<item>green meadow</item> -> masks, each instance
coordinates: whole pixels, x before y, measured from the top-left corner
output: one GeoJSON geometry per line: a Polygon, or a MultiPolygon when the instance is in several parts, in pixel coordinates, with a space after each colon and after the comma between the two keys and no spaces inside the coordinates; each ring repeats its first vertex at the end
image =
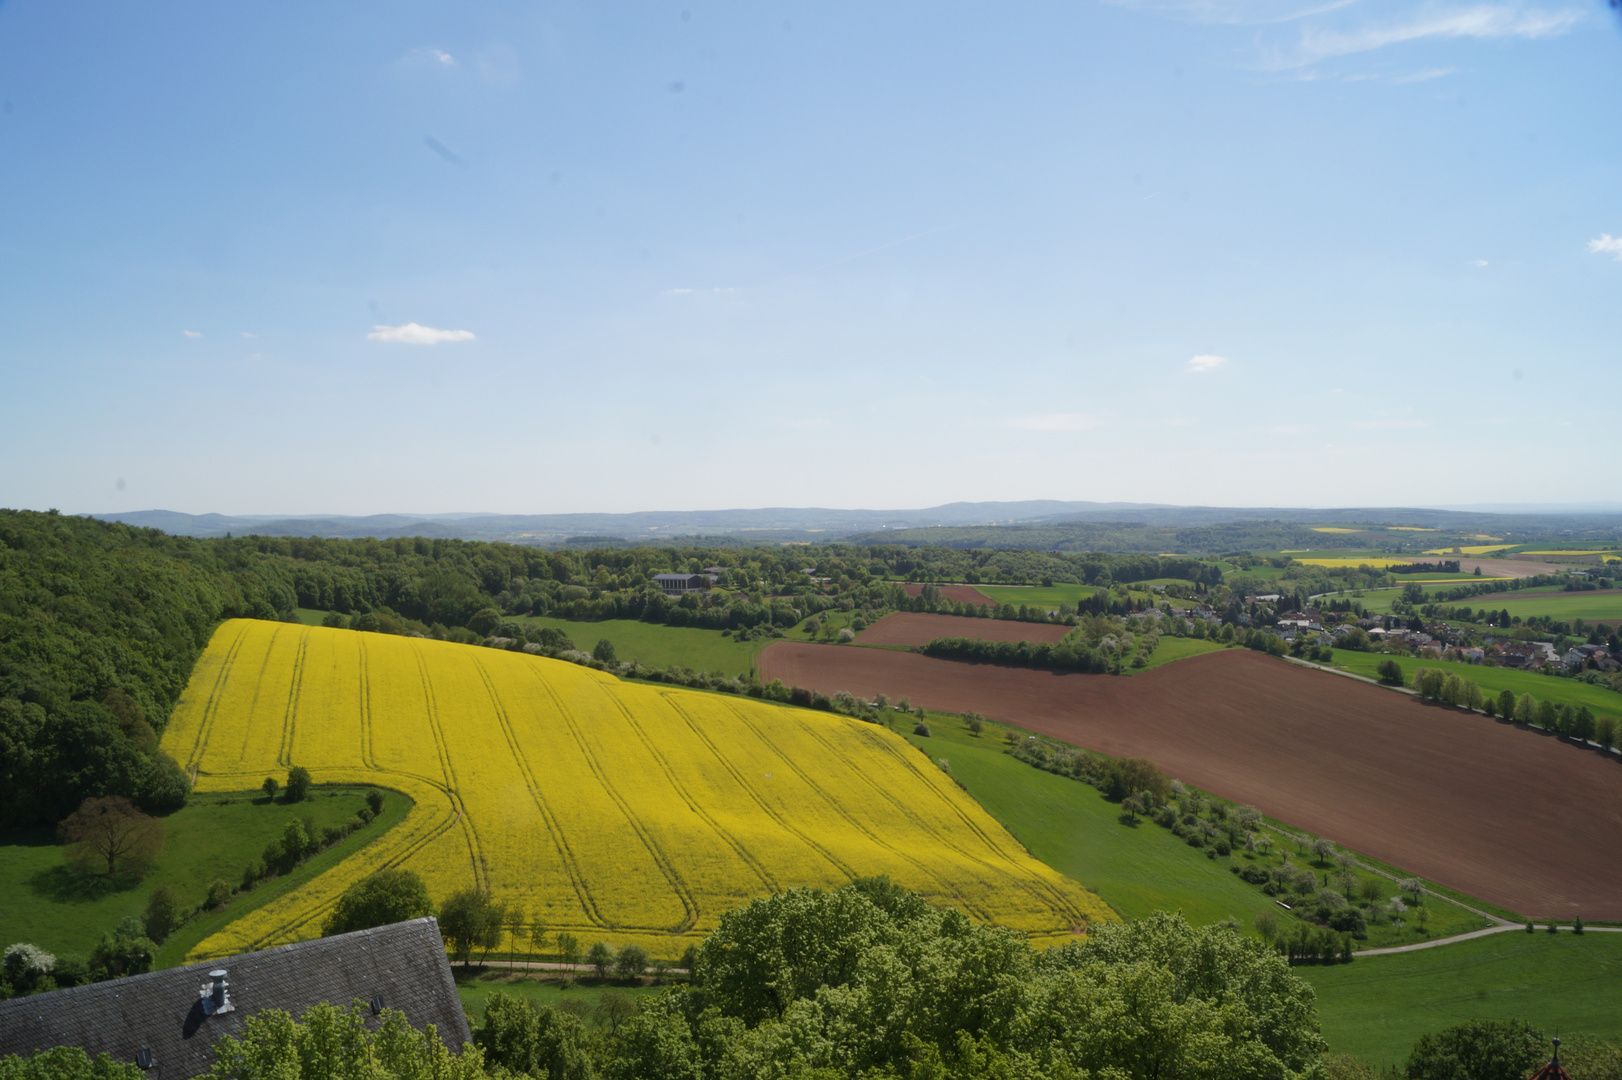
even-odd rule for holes
{"type": "Polygon", "coordinates": [[[594,976],[583,982],[573,980],[565,987],[558,974],[527,975],[496,969],[463,968],[453,967],[458,995],[473,1027],[482,1021],[489,996],[498,991],[503,991],[514,997],[541,1005],[577,1011],[589,1018],[596,1009],[604,993],[616,992],[637,998],[662,992],[664,988],[650,985],[626,986],[597,981],[594,976]]]}
{"type": "MultiPolygon", "coordinates": [[[[143,877],[110,879],[100,874],[81,875],[67,866],[63,850],[46,831],[0,834],[0,938],[2,942],[30,941],[52,952],[85,954],[124,917],[141,915],[153,891],[162,884],[175,888],[184,907],[200,905],[209,883],[218,878],[236,885],[244,870],[292,819],[308,814],[318,827],[342,824],[364,806],[365,787],[314,788],[314,797],[300,804],[266,801],[259,792],[194,796],[188,805],[162,819],[167,830],[163,849],[143,877]]],[[[389,791],[381,818],[303,864],[290,875],[273,879],[176,931],[159,952],[160,967],[180,963],[186,950],[226,922],[311,879],[316,874],[355,853],[402,819],[412,804],[405,796],[389,791]]]]}
{"type": "Polygon", "coordinates": [[[1332,1051],[1356,1054],[1378,1068],[1403,1061],[1421,1034],[1472,1019],[1525,1019],[1552,1036],[1585,1033],[1611,1039],[1622,1038],[1622,933],[1549,934],[1541,929],[1531,934],[1517,930],[1415,952],[1360,958],[1348,965],[1304,966],[1294,970],[1316,988],[1322,1031],[1332,1051]]]}
{"type": "Polygon", "coordinates": [[[616,619],[596,621],[580,621],[547,617],[525,616],[510,620],[529,627],[547,627],[559,630],[568,635],[578,649],[590,652],[600,639],[612,641],[619,661],[635,660],[660,669],[674,666],[733,675],[745,674],[753,670],[755,654],[772,639],[739,642],[717,630],[689,627],[675,627],[633,620],[616,619]]]}
{"type": "Polygon", "coordinates": [[[1602,590],[1566,591],[1557,585],[1469,598],[1455,602],[1461,606],[1467,605],[1477,610],[1484,608],[1496,611],[1504,610],[1523,619],[1533,616],[1542,616],[1569,621],[1579,617],[1591,622],[1602,620],[1622,620],[1622,590],[1602,590]]]}

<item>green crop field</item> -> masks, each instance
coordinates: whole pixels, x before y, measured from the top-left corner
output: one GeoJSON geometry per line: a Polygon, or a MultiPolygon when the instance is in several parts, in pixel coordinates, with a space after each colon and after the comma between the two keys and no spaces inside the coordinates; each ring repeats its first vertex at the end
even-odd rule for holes
{"type": "Polygon", "coordinates": [[[314,609],[295,608],[295,615],[300,623],[311,626],[320,626],[328,612],[314,609]]]}
{"type": "Polygon", "coordinates": [[[1333,1052],[1352,1052],[1377,1067],[1401,1063],[1421,1034],[1471,1019],[1521,1018],[1554,1035],[1586,1033],[1613,1039],[1622,1037],[1622,933],[1549,934],[1541,930],[1532,934],[1515,931],[1409,953],[1360,958],[1348,965],[1297,967],[1296,972],[1315,986],[1322,1030],[1333,1052]]]}
{"type": "Polygon", "coordinates": [[[1545,675],[1540,673],[1483,665],[1391,656],[1379,653],[1366,653],[1335,649],[1333,666],[1361,675],[1377,677],[1377,666],[1386,659],[1395,659],[1403,669],[1405,680],[1411,684],[1414,672],[1419,667],[1446,669],[1476,682],[1484,692],[1495,695],[1507,688],[1517,695],[1531,694],[1535,699],[1589,706],[1598,715],[1622,716],[1622,694],[1601,687],[1571,679],[1545,675]]]}
{"type": "Polygon", "coordinates": [[[664,988],[650,985],[634,986],[597,982],[593,976],[584,983],[575,981],[565,988],[556,973],[538,977],[499,970],[464,969],[458,966],[454,970],[458,995],[473,1027],[482,1021],[487,1001],[492,993],[502,990],[514,997],[541,1005],[566,1008],[572,1003],[589,1017],[605,992],[619,992],[635,998],[663,992],[664,988]]]}
{"type": "MultiPolygon", "coordinates": [[[[193,797],[188,806],[165,817],[166,837],[163,851],[142,879],[109,882],[103,875],[80,876],[66,865],[62,848],[45,832],[5,834],[0,840],[0,894],[7,898],[0,910],[0,942],[30,941],[50,951],[85,954],[124,917],[141,915],[154,888],[165,884],[174,888],[187,908],[201,903],[209,883],[218,877],[236,885],[244,870],[283,829],[288,821],[308,813],[318,826],[337,825],[353,817],[364,804],[365,787],[320,788],[303,804],[267,803],[258,792],[193,797]]],[[[160,951],[159,963],[178,963],[193,939],[256,907],[360,849],[404,817],[412,802],[402,795],[388,791],[384,814],[376,826],[362,829],[284,877],[274,879],[237,898],[219,912],[205,915],[177,931],[160,951]]]]}
{"type": "Polygon", "coordinates": [[[979,585],[973,587],[994,601],[1018,606],[1023,605],[1051,610],[1057,609],[1060,604],[1075,605],[1099,591],[1096,587],[1069,583],[1050,586],[1001,586],[979,585]]]}
{"type": "Polygon", "coordinates": [[[1622,590],[1604,590],[1566,591],[1556,585],[1469,598],[1455,602],[1459,606],[1467,605],[1475,609],[1507,610],[1512,615],[1524,619],[1535,615],[1568,621],[1580,617],[1591,622],[1602,620],[1622,620],[1622,590]]]}
{"type": "Polygon", "coordinates": [[[1183,638],[1168,636],[1163,636],[1148,659],[1147,666],[1143,668],[1128,669],[1127,674],[1132,674],[1162,666],[1192,656],[1214,651],[1218,651],[1226,647],[1220,643],[1205,639],[1183,638]]]}
{"type": "Polygon", "coordinates": [[[600,638],[613,642],[618,660],[635,660],[657,668],[674,666],[703,671],[717,671],[727,675],[745,674],[753,669],[754,655],[772,639],[741,642],[722,636],[721,631],[689,627],[675,627],[632,620],[581,621],[529,616],[511,620],[526,626],[555,628],[568,635],[579,649],[590,652],[600,638]]]}

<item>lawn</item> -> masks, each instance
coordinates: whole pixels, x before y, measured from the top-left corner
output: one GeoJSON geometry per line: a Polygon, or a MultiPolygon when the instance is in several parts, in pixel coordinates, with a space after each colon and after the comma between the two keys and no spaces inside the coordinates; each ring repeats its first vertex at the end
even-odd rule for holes
{"type": "MultiPolygon", "coordinates": [[[[153,890],[161,884],[174,887],[186,907],[201,903],[209,883],[217,878],[236,884],[245,869],[294,817],[308,813],[319,826],[341,824],[364,805],[365,787],[315,788],[315,797],[301,804],[267,803],[259,792],[192,797],[190,804],[164,818],[167,833],[163,852],[141,880],[110,882],[102,875],[81,876],[66,867],[62,850],[46,832],[8,833],[0,842],[0,894],[7,899],[0,917],[0,942],[30,941],[52,952],[86,953],[124,917],[141,915],[153,890]]],[[[411,804],[404,796],[389,791],[381,826],[362,829],[285,877],[266,882],[221,910],[178,930],[160,952],[160,965],[180,963],[188,945],[215,923],[222,925],[356,851],[404,817],[411,804]]]]}
{"type": "Polygon", "coordinates": [[[322,626],[322,621],[329,613],[321,610],[300,608],[294,608],[297,621],[305,625],[314,626],[322,626]]]}
{"type": "Polygon", "coordinates": [[[615,982],[600,982],[592,977],[583,982],[573,980],[566,988],[555,973],[540,976],[520,974],[501,970],[465,969],[457,965],[453,970],[460,999],[473,1027],[482,1022],[485,1006],[491,994],[499,990],[518,998],[546,1006],[582,1013],[589,1017],[604,993],[616,991],[637,998],[664,992],[665,987],[649,985],[622,985],[615,982]]]}
{"type": "Polygon", "coordinates": [[[689,627],[675,627],[633,620],[576,621],[547,617],[527,616],[511,620],[526,626],[555,628],[567,634],[579,649],[590,652],[599,639],[613,642],[618,660],[635,660],[654,667],[665,668],[673,665],[701,671],[717,671],[730,676],[753,671],[754,655],[773,639],[739,642],[729,637],[723,637],[721,631],[689,627]]]}
{"type": "Polygon", "coordinates": [[[1296,968],[1317,990],[1320,1021],[1332,1051],[1353,1053],[1377,1067],[1402,1063],[1420,1034],[1471,1019],[1522,1018],[1553,1035],[1587,1033],[1611,1039],[1622,1037],[1622,933],[1551,934],[1541,931],[1531,934],[1515,931],[1411,953],[1361,958],[1348,965],[1296,968]]]}
{"type": "Polygon", "coordinates": [[[1622,716],[1622,694],[1573,679],[1544,675],[1538,672],[1464,663],[1403,657],[1335,649],[1333,666],[1361,675],[1377,678],[1377,667],[1384,660],[1395,659],[1403,669],[1405,679],[1410,685],[1415,671],[1419,667],[1446,669],[1476,682],[1485,693],[1496,695],[1506,688],[1518,695],[1530,694],[1538,701],[1546,700],[1578,706],[1586,704],[1599,715],[1622,716]]]}

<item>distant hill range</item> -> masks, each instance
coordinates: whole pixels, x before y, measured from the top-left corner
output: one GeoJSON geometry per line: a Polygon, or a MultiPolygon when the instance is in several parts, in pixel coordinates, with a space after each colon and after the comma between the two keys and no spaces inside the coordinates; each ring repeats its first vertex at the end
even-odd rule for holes
{"type": "MultiPolygon", "coordinates": [[[[88,515],[175,534],[205,537],[248,534],[292,537],[373,538],[419,537],[495,541],[548,546],[599,546],[674,542],[678,539],[742,544],[850,539],[859,542],[1073,549],[1119,549],[1127,534],[1150,547],[1170,542],[1164,550],[1189,551],[1194,545],[1176,545],[1176,530],[1222,531],[1221,526],[1247,525],[1232,532],[1257,546],[1258,532],[1295,545],[1306,538],[1325,541],[1308,530],[1317,524],[1422,527],[1449,533],[1483,532],[1498,535],[1593,534],[1622,528],[1622,507],[1552,507],[1541,513],[1423,508],[1334,508],[1326,509],[1205,507],[1139,503],[1033,500],[1014,502],[962,502],[915,510],[850,510],[815,508],[779,508],[591,514],[507,515],[474,513],[349,516],[194,515],[162,510],[88,515]]],[[[1213,551],[1212,535],[1197,547],[1213,551]]]]}

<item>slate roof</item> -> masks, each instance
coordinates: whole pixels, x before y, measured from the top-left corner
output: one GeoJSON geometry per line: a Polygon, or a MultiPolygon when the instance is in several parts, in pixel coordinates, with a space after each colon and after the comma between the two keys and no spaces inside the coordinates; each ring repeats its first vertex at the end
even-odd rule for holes
{"type": "MultiPolygon", "coordinates": [[[[241,1036],[247,1018],[264,1009],[277,1008],[298,1016],[309,1006],[323,1001],[346,1007],[357,998],[369,1002],[380,995],[383,1008],[402,1011],[415,1028],[434,1023],[442,1041],[454,1051],[472,1040],[435,918],[424,918],[186,966],[0,1002],[0,1055],[19,1054],[57,1045],[80,1046],[93,1055],[104,1051],[119,1062],[136,1062],[140,1050],[150,1049],[154,1066],[144,1074],[157,1080],[181,1080],[207,1072],[213,1063],[212,1044],[223,1035],[241,1036]],[[198,994],[210,970],[226,968],[233,1011],[206,1016],[198,994]]],[[[368,1015],[368,1026],[375,1029],[380,1022],[368,1015]]]]}

